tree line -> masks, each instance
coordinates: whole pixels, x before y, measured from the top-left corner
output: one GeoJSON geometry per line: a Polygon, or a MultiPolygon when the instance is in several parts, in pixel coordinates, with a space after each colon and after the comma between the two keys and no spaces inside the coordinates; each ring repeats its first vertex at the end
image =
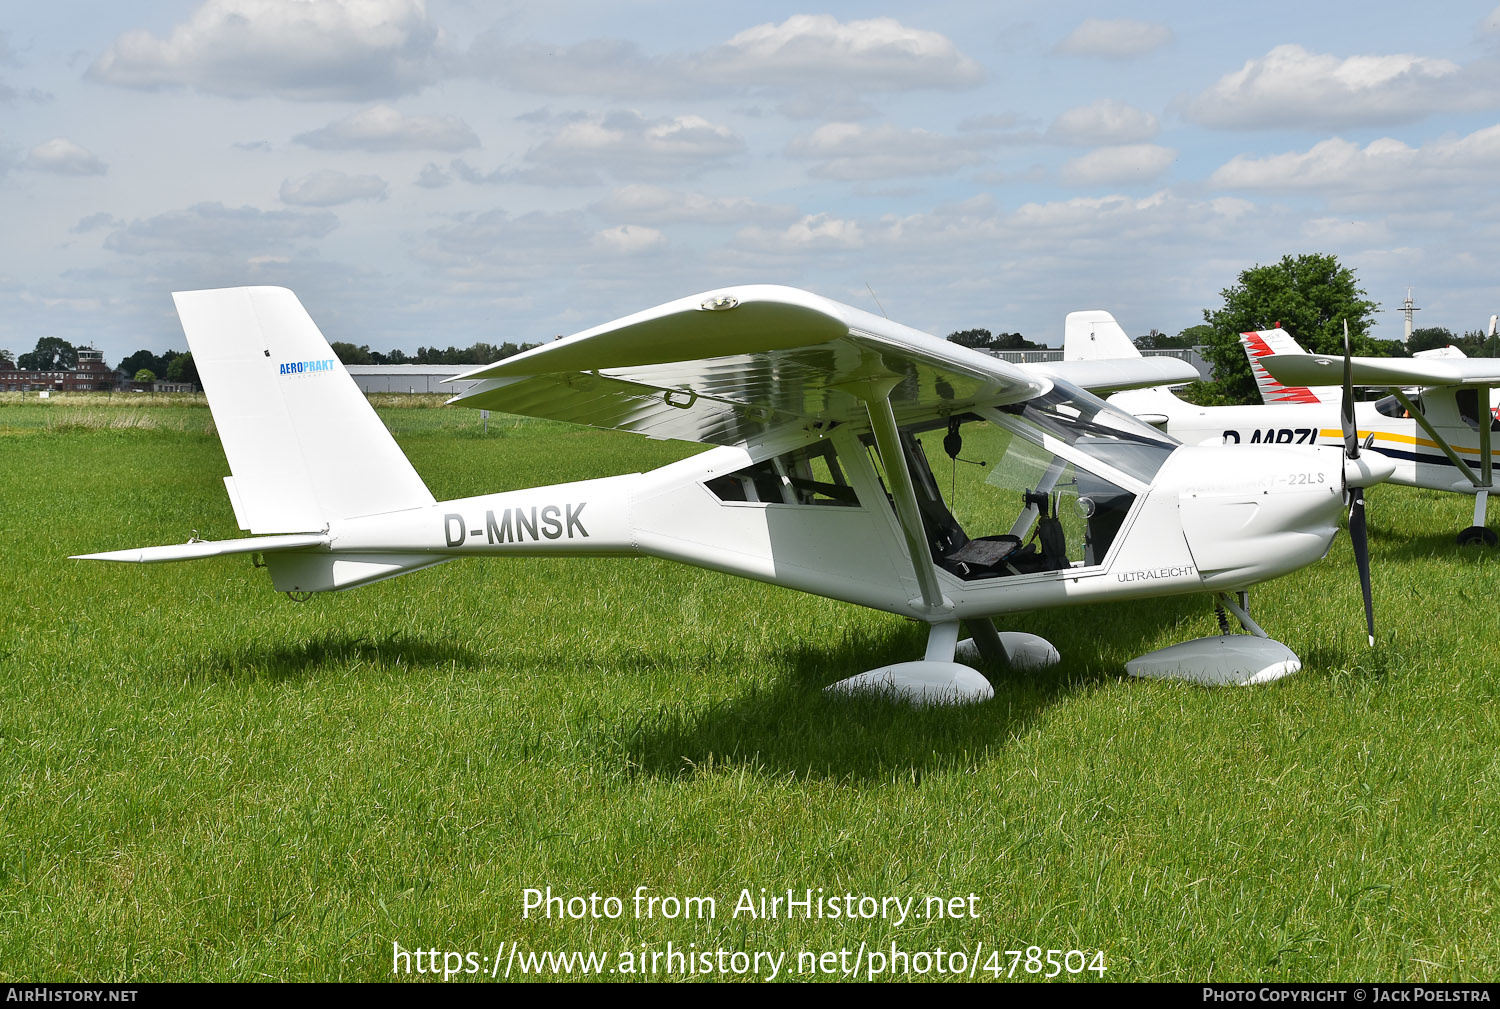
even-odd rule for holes
{"type": "MultiPolygon", "coordinates": [[[[1497,342],[1476,329],[1459,336],[1444,327],[1415,328],[1408,342],[1374,339],[1368,332],[1380,307],[1359,285],[1354,272],[1329,254],[1284,255],[1280,262],[1243,269],[1234,285],[1221,290],[1222,306],[1203,310],[1203,321],[1172,336],[1155,332],[1134,341],[1140,350],[1203,347],[1204,358],[1214,367],[1214,380],[1196,384],[1186,394],[1199,403],[1257,403],[1258,390],[1239,341],[1240,332],[1281,327],[1311,353],[1343,354],[1343,326],[1347,322],[1354,355],[1401,358],[1431,348],[1454,345],[1471,357],[1497,357],[1497,342]]],[[[342,364],[409,364],[484,365],[537,346],[507,342],[497,345],[480,341],[466,348],[419,347],[414,355],[398,349],[383,353],[345,341],[330,344],[342,364]]],[[[168,351],[160,355],[143,348],[123,360],[119,369],[139,381],[167,380],[200,384],[190,352],[168,351]]],[[[32,352],[16,355],[0,349],[0,360],[23,370],[62,370],[76,367],[78,348],[58,337],[43,337],[32,352]]],[[[1043,345],[1027,340],[1022,334],[978,328],[952,332],[946,339],[969,348],[1001,350],[1040,349],[1043,345]]]]}
{"type": "MultiPolygon", "coordinates": [[[[1203,309],[1203,323],[1185,328],[1174,337],[1156,333],[1133,341],[1141,350],[1202,347],[1204,357],[1213,367],[1214,380],[1192,384],[1184,395],[1200,404],[1259,403],[1259,392],[1238,337],[1242,332],[1282,327],[1309,353],[1342,355],[1344,325],[1347,321],[1353,355],[1380,357],[1405,357],[1424,350],[1453,344],[1470,357],[1497,357],[1497,342],[1478,329],[1458,336],[1442,326],[1414,329],[1409,341],[1376,339],[1368,334],[1380,307],[1359,284],[1354,272],[1331,254],[1285,255],[1276,263],[1243,269],[1235,283],[1220,292],[1223,303],[1218,309],[1203,309]]],[[[966,330],[951,334],[947,339],[966,346],[1020,349],[1037,346],[1015,334],[1006,334],[1008,346],[989,339],[988,330],[966,330]]]]}
{"type": "Polygon", "coordinates": [[[335,341],[329,345],[344,365],[398,365],[407,364],[482,365],[494,362],[532,348],[538,344],[517,344],[507,341],[497,346],[486,342],[477,342],[467,348],[449,347],[445,350],[434,347],[419,347],[415,355],[396,349],[386,352],[372,351],[368,345],[357,346],[349,342],[335,341]]]}
{"type": "MultiPolygon", "coordinates": [[[[378,365],[425,364],[484,365],[513,355],[538,345],[507,342],[497,345],[480,341],[464,349],[452,346],[447,349],[420,347],[414,355],[398,349],[383,353],[371,350],[369,346],[335,341],[330,346],[344,365],[374,364],[378,365]]],[[[173,382],[189,382],[201,388],[198,373],[190,352],[171,350],[159,354],[146,349],[141,349],[124,358],[117,369],[137,382],[148,383],[163,379],[173,382]]],[[[42,337],[32,352],[15,355],[9,350],[0,349],[0,367],[8,366],[27,371],[51,371],[72,370],[77,366],[79,348],[58,337],[42,337]]]]}

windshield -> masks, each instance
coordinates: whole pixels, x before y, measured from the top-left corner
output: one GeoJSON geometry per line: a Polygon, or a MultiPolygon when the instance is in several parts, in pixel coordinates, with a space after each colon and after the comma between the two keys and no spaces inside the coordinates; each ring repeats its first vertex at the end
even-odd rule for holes
{"type": "Polygon", "coordinates": [[[1071,446],[1148,485],[1172,451],[1179,446],[1178,442],[1147,424],[1066,381],[1055,380],[1053,388],[1046,394],[1027,401],[998,408],[995,420],[1039,445],[1049,437],[1071,446]]]}

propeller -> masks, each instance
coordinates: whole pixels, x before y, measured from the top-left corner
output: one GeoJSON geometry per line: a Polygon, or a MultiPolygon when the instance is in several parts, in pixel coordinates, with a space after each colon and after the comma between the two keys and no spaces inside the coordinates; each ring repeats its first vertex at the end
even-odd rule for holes
{"type": "MultiPolygon", "coordinates": [[[[1350,496],[1349,531],[1354,550],[1360,580],[1366,618],[1369,647],[1374,647],[1374,620],[1364,495],[1363,480],[1349,480],[1350,464],[1359,460],[1361,452],[1355,418],[1352,378],[1352,355],[1347,320],[1344,320],[1344,363],[1341,419],[1346,465],[1346,484],[1350,496]]],[[[1367,467],[1355,466],[1356,471],[1363,471],[1367,467]]]]}

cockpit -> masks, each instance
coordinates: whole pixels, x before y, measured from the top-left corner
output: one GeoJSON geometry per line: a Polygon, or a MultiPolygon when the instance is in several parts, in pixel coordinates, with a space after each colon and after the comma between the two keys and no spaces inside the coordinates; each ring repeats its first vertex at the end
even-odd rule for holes
{"type": "Polygon", "coordinates": [[[901,442],[935,564],[966,581],[1102,564],[1138,494],[1144,491],[1178,443],[1131,416],[1061,381],[1049,393],[1026,402],[997,408],[987,408],[901,428],[901,442]]]}
{"type": "MultiPolygon", "coordinates": [[[[971,410],[898,427],[899,439],[934,564],[963,580],[977,580],[1093,566],[1103,563],[1135,502],[1179,443],[1147,424],[1064,381],[1055,379],[1048,393],[1019,403],[971,410]]],[[[869,504],[860,498],[832,441],[818,441],[706,481],[704,486],[725,504],[771,507],[857,507],[869,504]]],[[[890,483],[871,433],[859,439],[890,506],[890,483]]]]}

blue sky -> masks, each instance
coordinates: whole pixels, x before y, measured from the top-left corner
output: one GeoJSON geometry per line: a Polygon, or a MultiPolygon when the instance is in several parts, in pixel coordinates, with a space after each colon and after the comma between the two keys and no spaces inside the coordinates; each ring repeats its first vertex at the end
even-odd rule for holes
{"type": "Polygon", "coordinates": [[[935,334],[980,326],[1057,344],[1066,311],[1109,308],[1132,334],[1193,326],[1243,268],[1301,251],[1336,253],[1383,308],[1376,336],[1400,337],[1399,301],[1413,286],[1422,324],[1474,330],[1500,309],[1500,8],[1490,1],[1417,8],[1397,3],[897,3],[837,4],[629,2],[482,3],[453,0],[173,0],[126,3],[7,4],[0,23],[0,346],[20,354],[48,334],[99,347],[112,363],[138,348],[183,347],[171,290],[272,283],[296,290],[328,337],[380,349],[546,340],[697,291],[738,283],[788,283],[874,311],[935,334]]]}

